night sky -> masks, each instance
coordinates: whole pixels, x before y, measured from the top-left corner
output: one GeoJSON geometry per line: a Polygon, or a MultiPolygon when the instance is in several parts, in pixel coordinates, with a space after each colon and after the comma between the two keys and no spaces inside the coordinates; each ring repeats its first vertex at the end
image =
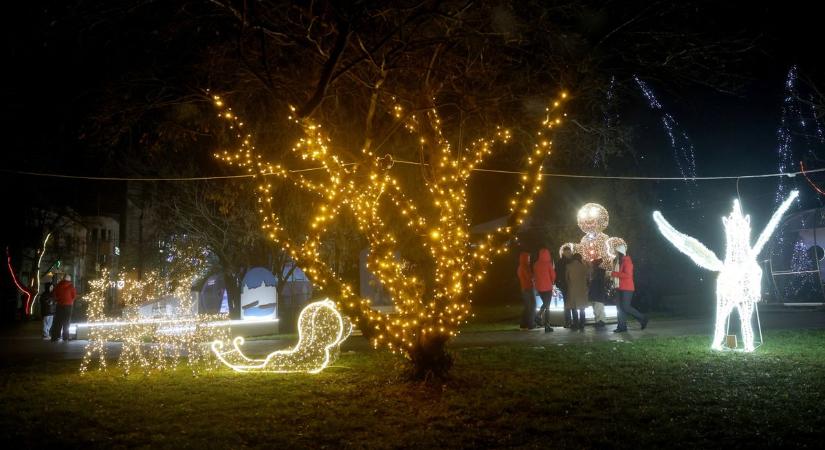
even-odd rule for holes
{"type": "MultiPolygon", "coordinates": [[[[122,10],[124,18],[116,25],[86,18],[97,11],[93,2],[77,2],[74,9],[60,1],[47,6],[18,5],[12,20],[4,30],[4,59],[6,63],[2,93],[7,155],[5,169],[31,170],[51,166],[61,173],[92,173],[98,168],[88,166],[84,160],[81,124],[89,101],[97,100],[102,83],[110,83],[141,69],[141,65],[169,55],[158,55],[151,38],[163,24],[162,19],[122,10]]],[[[692,20],[698,30],[718,28],[743,31],[756,38],[749,56],[750,65],[739,68],[744,80],[738,91],[731,96],[698,86],[653,86],[665,107],[684,127],[696,147],[698,175],[705,176],[771,172],[776,168],[776,130],[780,118],[784,79],[791,65],[798,64],[802,75],[814,80],[822,76],[819,61],[821,54],[817,49],[819,11],[802,1],[763,6],[748,2],[732,2],[733,6],[714,10],[705,8],[692,20]]],[[[638,126],[637,146],[640,155],[662,151],[662,131],[655,118],[648,114],[638,126]]],[[[184,60],[195,52],[186,51],[187,38],[177,39],[182,48],[165,49],[184,60]]],[[[644,117],[643,99],[634,100],[644,117]]]]}

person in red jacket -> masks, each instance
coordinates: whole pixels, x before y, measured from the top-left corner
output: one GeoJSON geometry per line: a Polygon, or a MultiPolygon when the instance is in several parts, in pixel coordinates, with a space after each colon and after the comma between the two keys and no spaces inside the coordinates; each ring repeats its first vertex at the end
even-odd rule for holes
{"type": "Polygon", "coordinates": [[[632,306],[631,302],[635,289],[633,277],[633,264],[631,258],[626,254],[627,250],[626,245],[620,245],[616,247],[617,254],[616,259],[617,268],[611,273],[617,288],[614,294],[614,301],[617,307],[618,324],[614,332],[627,332],[627,327],[626,316],[629,314],[639,321],[642,330],[645,329],[648,323],[648,318],[641,313],[632,306]]]}
{"type": "Polygon", "coordinates": [[[64,342],[68,341],[70,337],[69,330],[73,305],[76,295],[76,290],[71,281],[71,276],[67,274],[62,281],[60,281],[54,289],[53,294],[57,304],[56,314],[50,332],[52,342],[56,342],[61,336],[64,342]]]}
{"type": "Polygon", "coordinates": [[[549,307],[552,298],[553,288],[556,276],[553,262],[548,249],[542,248],[539,252],[537,261],[533,264],[533,274],[534,286],[542,300],[542,305],[539,312],[539,316],[540,325],[544,326],[546,332],[552,332],[553,328],[549,326],[545,313],[549,307]]]}
{"type": "Polygon", "coordinates": [[[530,256],[528,252],[522,251],[519,255],[519,264],[517,270],[517,275],[520,283],[523,311],[520,326],[520,330],[531,330],[535,325],[535,307],[536,305],[533,284],[533,274],[530,262],[530,256]]]}

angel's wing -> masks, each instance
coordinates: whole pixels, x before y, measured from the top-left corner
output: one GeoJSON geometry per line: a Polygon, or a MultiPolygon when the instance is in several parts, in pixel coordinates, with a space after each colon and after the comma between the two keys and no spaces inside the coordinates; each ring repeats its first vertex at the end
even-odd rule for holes
{"type": "Polygon", "coordinates": [[[784,201],[773,215],[763,231],[752,248],[751,254],[754,258],[757,257],[778,225],[781,218],[790,207],[793,201],[799,196],[799,190],[795,190],[790,193],[788,198],[784,201]]]}
{"type": "Polygon", "coordinates": [[[697,240],[691,237],[681,233],[671,226],[664,218],[658,210],[653,213],[653,218],[658,226],[660,232],[680,251],[692,259],[699,266],[712,271],[721,271],[723,264],[714,253],[697,240]]]}

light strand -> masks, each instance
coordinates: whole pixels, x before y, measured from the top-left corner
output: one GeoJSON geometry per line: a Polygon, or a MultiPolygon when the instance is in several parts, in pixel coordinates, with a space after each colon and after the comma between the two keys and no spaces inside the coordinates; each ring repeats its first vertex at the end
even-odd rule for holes
{"type": "MultiPolygon", "coordinates": [[[[728,175],[718,176],[675,177],[653,176],[607,176],[553,173],[541,172],[542,177],[615,180],[638,181],[717,181],[746,179],[794,177],[803,174],[802,170],[792,172],[779,172],[760,174],[728,175]]],[[[281,176],[275,173],[264,173],[223,176],[164,178],[97,177],[80,176],[61,174],[15,171],[0,169],[3,172],[25,175],[76,179],[98,181],[142,181],[146,182],[159,181],[198,181],[255,178],[259,176],[281,176]]],[[[473,172],[522,175],[526,172],[498,169],[473,168],[473,172]]],[[[284,169],[290,173],[299,173],[325,170],[325,167],[313,167],[302,169],[284,169]]],[[[409,161],[393,159],[393,163],[421,166],[429,165],[416,161],[409,161]]],[[[825,168],[819,168],[805,171],[809,174],[825,172],[825,168]]],[[[341,163],[349,167],[358,163],[341,163]]]]}

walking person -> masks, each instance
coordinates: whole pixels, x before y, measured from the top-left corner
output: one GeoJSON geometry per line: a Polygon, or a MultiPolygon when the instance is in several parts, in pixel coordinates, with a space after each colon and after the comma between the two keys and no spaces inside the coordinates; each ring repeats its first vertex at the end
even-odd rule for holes
{"type": "Polygon", "coordinates": [[[564,302],[564,328],[570,328],[572,317],[572,310],[568,303],[567,297],[568,297],[565,272],[567,264],[570,262],[573,254],[571,247],[566,244],[562,247],[561,253],[561,257],[556,267],[557,279],[557,285],[562,294],[564,302]]]}
{"type": "Polygon", "coordinates": [[[521,296],[523,309],[520,326],[520,330],[530,330],[536,326],[535,305],[536,307],[533,282],[533,274],[530,262],[530,254],[523,250],[519,255],[519,264],[517,270],[517,275],[519,280],[521,291],[521,296]]]}
{"type": "Polygon", "coordinates": [[[566,307],[570,307],[572,311],[571,324],[571,329],[576,330],[583,331],[585,323],[585,309],[588,303],[588,270],[584,262],[581,254],[577,253],[572,256],[571,260],[566,267],[565,273],[568,295],[565,297],[566,301],[566,307]]]}
{"type": "Polygon", "coordinates": [[[600,258],[591,262],[591,266],[588,289],[588,297],[593,306],[595,326],[596,329],[603,329],[606,327],[605,320],[605,312],[604,305],[607,298],[606,271],[602,266],[603,260],[600,258]]]}
{"type": "Polygon", "coordinates": [[[51,329],[56,309],[56,304],[53,292],[53,283],[48,283],[45,287],[44,291],[40,298],[40,308],[42,320],[42,336],[45,340],[50,338],[51,329]]]}
{"type": "Polygon", "coordinates": [[[54,289],[54,294],[57,304],[55,318],[51,328],[51,341],[56,342],[62,336],[63,341],[67,342],[70,337],[69,329],[73,305],[76,295],[76,290],[71,281],[71,276],[67,274],[62,281],[60,281],[54,289]]]}
{"type": "Polygon", "coordinates": [[[617,307],[618,317],[618,324],[614,332],[627,332],[627,315],[631,315],[639,321],[642,330],[646,329],[649,319],[633,307],[631,303],[635,290],[632,259],[626,254],[627,250],[626,245],[620,245],[616,247],[617,255],[615,261],[614,271],[610,273],[614,280],[614,284],[617,288],[614,295],[614,300],[617,307]]]}
{"type": "Polygon", "coordinates": [[[547,311],[552,300],[553,286],[556,279],[556,274],[550,252],[547,248],[542,248],[539,252],[537,261],[533,264],[533,275],[535,288],[538,292],[542,302],[538,317],[539,324],[544,326],[546,332],[553,332],[553,328],[551,327],[547,318],[547,311]]]}

